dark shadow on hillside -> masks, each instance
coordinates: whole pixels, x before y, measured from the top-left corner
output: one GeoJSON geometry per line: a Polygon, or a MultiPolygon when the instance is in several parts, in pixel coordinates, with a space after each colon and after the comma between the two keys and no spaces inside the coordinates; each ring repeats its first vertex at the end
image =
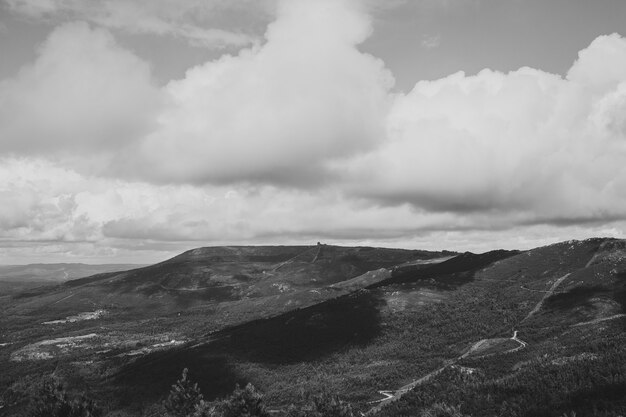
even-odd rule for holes
{"type": "Polygon", "coordinates": [[[609,411],[618,407],[626,407],[626,397],[624,394],[626,391],[626,382],[620,381],[608,381],[604,384],[593,387],[584,387],[570,394],[571,405],[570,409],[574,409],[578,411],[580,415],[597,415],[598,411],[609,411]]]}
{"type": "Polygon", "coordinates": [[[292,363],[315,360],[349,346],[366,344],[380,334],[381,324],[379,310],[385,302],[379,296],[367,290],[358,293],[332,300],[304,309],[293,311],[275,318],[251,322],[228,331],[228,337],[212,345],[214,349],[247,361],[278,364],[292,363]]]}
{"type": "Polygon", "coordinates": [[[346,347],[367,344],[381,332],[379,310],[385,302],[369,290],[321,303],[311,307],[290,312],[271,319],[254,321],[219,332],[212,336],[213,341],[203,346],[181,348],[163,352],[155,352],[140,358],[122,367],[113,379],[116,387],[115,397],[116,407],[127,407],[139,402],[148,403],[157,401],[165,396],[174,382],[179,378],[183,368],[189,369],[191,379],[197,383],[208,400],[229,394],[237,383],[242,385],[248,382],[245,377],[234,371],[230,364],[244,361],[277,364],[286,364],[318,359],[346,347]]]}
{"type": "Polygon", "coordinates": [[[131,406],[141,402],[148,403],[153,403],[163,398],[168,394],[171,387],[180,377],[183,369],[188,367],[190,379],[198,384],[205,398],[210,400],[227,395],[231,392],[237,383],[243,384],[247,382],[233,371],[226,356],[217,354],[213,350],[206,347],[185,350],[180,349],[164,352],[156,352],[139,359],[134,362],[123,367],[114,379],[117,389],[115,395],[116,406],[121,407],[131,406]]]}
{"type": "Polygon", "coordinates": [[[552,295],[545,300],[545,307],[548,309],[561,311],[583,306],[590,306],[592,298],[600,296],[614,300],[620,304],[622,314],[626,312],[626,278],[613,285],[604,285],[582,286],[575,287],[565,292],[552,295]]]}
{"type": "Polygon", "coordinates": [[[497,250],[481,254],[475,254],[467,252],[439,264],[431,265],[414,265],[394,268],[392,271],[392,277],[373,285],[368,288],[376,288],[386,286],[391,284],[414,283],[423,284],[424,287],[430,287],[439,290],[453,290],[460,286],[468,283],[474,280],[474,276],[477,271],[495,262],[515,255],[520,252],[514,251],[497,250]]]}
{"type": "Polygon", "coordinates": [[[544,303],[545,308],[551,310],[568,310],[576,307],[587,306],[591,305],[591,299],[600,295],[610,295],[611,291],[608,289],[601,286],[581,286],[579,287],[575,287],[566,292],[554,294],[547,298],[544,303]]]}
{"type": "Polygon", "coordinates": [[[573,310],[578,307],[589,308],[593,307],[592,299],[600,297],[613,300],[620,304],[620,313],[626,313],[626,282],[621,282],[613,287],[609,287],[600,285],[575,287],[566,292],[552,295],[545,300],[544,306],[547,311],[551,311],[561,315],[566,311],[573,310]]]}

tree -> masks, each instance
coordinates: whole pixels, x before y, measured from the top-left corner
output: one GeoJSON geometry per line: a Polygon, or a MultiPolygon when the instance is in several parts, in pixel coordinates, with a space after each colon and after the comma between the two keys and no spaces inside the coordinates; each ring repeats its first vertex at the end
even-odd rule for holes
{"type": "Polygon", "coordinates": [[[263,402],[263,394],[256,389],[250,382],[243,389],[236,385],[235,389],[229,398],[221,402],[218,409],[222,417],[270,417],[263,402]]]}
{"type": "Polygon", "coordinates": [[[196,406],[196,410],[192,417],[270,417],[263,401],[263,395],[253,385],[249,383],[243,389],[236,385],[235,389],[229,397],[222,400],[211,403],[211,402],[202,401],[196,406]]]}
{"type": "Polygon", "coordinates": [[[164,402],[164,405],[167,411],[172,415],[178,417],[187,417],[196,411],[197,407],[204,403],[202,395],[196,383],[192,383],[188,378],[188,370],[186,367],[182,373],[182,377],[173,385],[168,396],[164,402]]]}
{"type": "Polygon", "coordinates": [[[43,381],[32,403],[28,413],[29,417],[98,417],[103,413],[94,401],[82,395],[71,399],[66,392],[62,384],[50,377],[46,377],[43,381]]]}

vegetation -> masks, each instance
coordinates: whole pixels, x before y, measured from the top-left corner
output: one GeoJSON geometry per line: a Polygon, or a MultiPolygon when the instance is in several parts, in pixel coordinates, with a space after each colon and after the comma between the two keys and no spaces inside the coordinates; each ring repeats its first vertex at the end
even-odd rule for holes
{"type": "Polygon", "coordinates": [[[188,368],[183,369],[182,376],[172,387],[168,396],[164,403],[165,409],[174,417],[186,417],[190,415],[195,411],[197,406],[203,401],[203,397],[198,387],[197,383],[192,383],[188,378],[188,368]]]}
{"type": "Polygon", "coordinates": [[[196,413],[193,417],[268,417],[269,414],[263,401],[263,396],[253,385],[249,383],[243,389],[236,385],[235,389],[229,397],[221,401],[218,401],[216,405],[212,406],[204,407],[205,411],[208,407],[209,414],[202,413],[203,407],[200,407],[200,413],[196,413]]]}
{"type": "Polygon", "coordinates": [[[490,358],[466,361],[465,365],[486,370],[468,374],[451,367],[435,377],[432,381],[417,388],[383,409],[380,416],[387,417],[411,414],[416,410],[432,408],[439,403],[460,404],[464,414],[493,416],[550,417],[573,411],[586,416],[620,416],[626,409],[626,399],[623,394],[626,390],[626,353],[622,345],[626,342],[624,335],[618,334],[605,340],[599,345],[583,342],[565,356],[554,356],[555,352],[531,361],[511,372],[511,364],[504,363],[501,370],[497,358],[490,358]]]}
{"type": "Polygon", "coordinates": [[[84,395],[72,398],[66,393],[64,388],[61,383],[56,382],[53,378],[49,377],[43,379],[40,387],[33,397],[31,406],[27,413],[28,417],[98,417],[102,415],[101,409],[96,405],[94,401],[88,398],[84,395]]]}
{"type": "Polygon", "coordinates": [[[467,417],[461,413],[459,406],[451,406],[444,403],[436,403],[431,406],[420,413],[420,417],[467,417]]]}
{"type": "Polygon", "coordinates": [[[188,377],[188,369],[185,368],[180,379],[173,385],[168,396],[163,404],[168,415],[172,417],[270,417],[263,401],[263,395],[251,384],[247,384],[243,389],[236,385],[235,389],[229,397],[211,402],[204,400],[197,383],[192,383],[188,377]]]}
{"type": "Polygon", "coordinates": [[[290,405],[286,412],[286,417],[354,417],[355,413],[351,404],[342,400],[336,395],[323,391],[322,393],[311,397],[307,403],[301,406],[290,405]]]}
{"type": "MultiPolygon", "coordinates": [[[[111,276],[114,286],[130,293],[106,298],[109,314],[95,320],[44,327],[41,322],[86,311],[109,282],[98,277],[71,284],[81,292],[70,298],[62,291],[0,303],[0,345],[0,384],[0,416],[25,416],[37,407],[28,405],[28,397],[39,392],[41,404],[73,404],[78,413],[91,412],[82,390],[104,407],[101,414],[110,417],[219,417],[285,415],[292,417],[352,417],[368,412],[381,397],[379,390],[393,391],[438,369],[444,369],[403,396],[381,408],[378,417],[455,416],[614,416],[625,415],[626,318],[619,314],[625,313],[626,257],[616,251],[596,257],[603,240],[572,243],[568,242],[522,253],[495,252],[482,255],[465,254],[438,264],[403,263],[405,253],[377,255],[377,249],[341,251],[325,247],[292,255],[294,249],[287,248],[278,253],[263,249],[279,271],[265,283],[255,253],[247,254],[240,271],[226,263],[228,252],[209,251],[222,259],[208,262],[202,252],[187,254],[165,265],[151,267],[148,272],[160,273],[169,287],[192,285],[196,273],[208,265],[216,276],[228,271],[237,286],[254,292],[231,292],[238,301],[218,301],[190,296],[191,304],[174,303],[160,291],[146,297],[141,286],[149,281],[142,271],[111,276]],[[365,281],[357,291],[327,286],[334,278],[319,284],[303,281],[308,270],[315,278],[332,270],[335,275],[351,276],[359,270],[391,260],[401,265],[375,281],[365,281]],[[50,343],[42,345],[55,357],[43,360],[15,360],[15,354],[42,341],[93,334],[74,349],[67,342],[52,349],[50,343]],[[289,285],[302,285],[305,289],[262,297],[276,291],[272,281],[290,273],[298,275],[289,285]],[[40,394],[38,379],[51,373],[67,390],[40,394]],[[562,277],[557,291],[550,295],[545,291],[562,277]],[[481,348],[466,354],[476,343],[487,340],[481,348]],[[540,309],[531,317],[525,318],[541,301],[540,309]],[[511,338],[514,331],[525,346],[511,338]],[[124,306],[137,300],[133,311],[124,306]],[[369,256],[374,260],[366,265],[362,260],[369,256]],[[176,275],[181,266],[184,277],[176,275]],[[326,262],[323,270],[316,262],[326,262]]],[[[173,297],[185,298],[185,290],[173,297]]]]}

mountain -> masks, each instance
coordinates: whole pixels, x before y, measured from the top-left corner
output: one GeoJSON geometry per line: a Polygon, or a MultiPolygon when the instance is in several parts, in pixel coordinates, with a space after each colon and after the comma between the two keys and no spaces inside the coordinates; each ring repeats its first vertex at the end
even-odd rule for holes
{"type": "Polygon", "coordinates": [[[143,265],[123,264],[105,264],[97,265],[77,263],[57,263],[55,264],[39,264],[17,265],[0,265],[0,295],[35,287],[47,284],[75,279],[101,273],[118,271],[122,271],[142,266],[143,265]]]}
{"type": "Polygon", "coordinates": [[[0,388],[6,416],[23,406],[37,376],[52,371],[73,390],[87,389],[115,415],[142,415],[157,406],[185,366],[208,400],[230,393],[235,384],[251,382],[265,393],[265,401],[277,413],[303,401],[301,393],[331,392],[340,395],[364,413],[394,416],[433,413],[446,407],[467,415],[559,416],[564,414],[616,416],[625,413],[626,363],[626,241],[600,238],[581,241],[570,241],[526,251],[493,251],[482,254],[327,246],[235,247],[198,248],[156,265],[122,272],[100,274],[18,294],[0,306],[0,367],[0,388]]]}
{"type": "Polygon", "coordinates": [[[142,319],[149,320],[156,316],[182,313],[186,315],[200,316],[203,321],[209,315],[215,318],[208,326],[203,322],[200,327],[204,332],[251,319],[277,314],[300,306],[313,304],[329,297],[335,297],[349,290],[333,286],[369,272],[407,262],[429,262],[435,259],[446,259],[455,253],[376,248],[348,248],[324,245],[311,246],[237,247],[218,247],[194,249],[159,264],[127,271],[101,274],[74,280],[52,287],[42,287],[17,295],[18,302],[8,312],[39,316],[41,321],[50,316],[60,318],[95,309],[106,309],[110,318],[119,316],[121,321],[142,319]]]}

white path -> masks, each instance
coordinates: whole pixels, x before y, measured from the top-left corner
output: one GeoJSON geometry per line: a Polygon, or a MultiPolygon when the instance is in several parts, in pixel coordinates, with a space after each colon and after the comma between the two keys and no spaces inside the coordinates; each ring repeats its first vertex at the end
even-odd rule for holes
{"type": "Polygon", "coordinates": [[[612,316],[601,318],[579,323],[573,325],[570,327],[575,327],[587,325],[594,324],[606,321],[617,319],[622,317],[626,317],[626,314],[617,314],[612,316]]]}
{"type": "Polygon", "coordinates": [[[545,300],[553,294],[556,289],[563,281],[569,277],[570,273],[567,273],[555,281],[550,288],[544,295],[541,299],[537,304],[528,314],[522,321],[523,322],[530,318],[540,310],[545,300]]]}
{"type": "MultiPolygon", "coordinates": [[[[454,359],[447,361],[445,365],[410,383],[403,386],[396,390],[381,390],[377,392],[386,397],[384,398],[370,402],[370,404],[378,404],[367,412],[368,415],[375,414],[385,405],[402,397],[402,396],[416,387],[426,382],[441,372],[448,367],[465,358],[474,352],[491,339],[482,339],[472,345],[468,351],[454,359]]],[[[516,329],[510,339],[519,343],[519,346],[515,348],[501,353],[503,354],[515,352],[527,347],[527,343],[518,338],[518,332],[516,329]]]]}

